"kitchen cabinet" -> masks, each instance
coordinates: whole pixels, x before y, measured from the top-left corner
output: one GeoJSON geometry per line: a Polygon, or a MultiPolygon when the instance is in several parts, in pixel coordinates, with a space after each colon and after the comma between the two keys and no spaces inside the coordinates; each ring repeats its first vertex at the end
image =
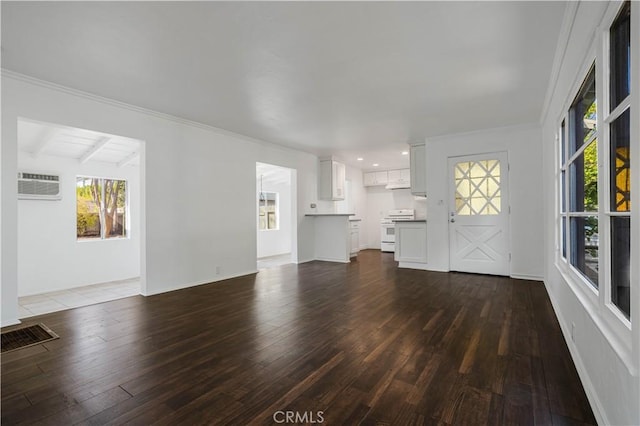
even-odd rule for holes
{"type": "Polygon", "coordinates": [[[364,186],[376,186],[385,185],[389,182],[388,171],[377,171],[375,172],[364,172],[364,186]]]}
{"type": "Polygon", "coordinates": [[[395,223],[395,252],[394,256],[395,260],[399,262],[399,267],[404,267],[418,269],[422,269],[426,268],[427,258],[427,245],[426,220],[416,220],[414,221],[399,221],[395,223]]]}
{"type": "Polygon", "coordinates": [[[320,160],[319,173],[319,192],[318,197],[319,199],[336,201],[345,199],[345,191],[346,169],[344,164],[331,158],[320,160]]]}
{"type": "Polygon", "coordinates": [[[388,183],[402,184],[404,183],[409,184],[411,179],[410,174],[410,169],[401,169],[397,170],[392,170],[388,171],[388,183]]]}
{"type": "Polygon", "coordinates": [[[412,145],[410,151],[410,182],[411,192],[413,195],[426,196],[426,152],[424,143],[419,145],[412,145]]]}
{"type": "Polygon", "coordinates": [[[349,222],[350,240],[350,257],[354,257],[358,255],[360,245],[359,236],[360,222],[354,220],[349,222]]]}

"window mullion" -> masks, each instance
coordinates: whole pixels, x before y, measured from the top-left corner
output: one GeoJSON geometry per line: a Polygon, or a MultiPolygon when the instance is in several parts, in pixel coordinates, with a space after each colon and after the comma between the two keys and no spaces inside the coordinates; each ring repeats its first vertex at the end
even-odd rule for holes
{"type": "Polygon", "coordinates": [[[610,124],[622,115],[626,110],[626,109],[630,108],[631,102],[631,95],[629,95],[624,99],[620,103],[604,120],[605,123],[610,124]]]}

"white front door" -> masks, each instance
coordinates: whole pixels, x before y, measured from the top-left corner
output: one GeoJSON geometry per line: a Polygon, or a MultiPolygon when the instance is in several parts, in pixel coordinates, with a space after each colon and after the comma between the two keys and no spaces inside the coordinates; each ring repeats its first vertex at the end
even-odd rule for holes
{"type": "Polygon", "coordinates": [[[506,152],[494,153],[449,158],[449,223],[450,269],[454,271],[500,275],[509,275],[510,252],[509,241],[508,165],[506,152]]]}

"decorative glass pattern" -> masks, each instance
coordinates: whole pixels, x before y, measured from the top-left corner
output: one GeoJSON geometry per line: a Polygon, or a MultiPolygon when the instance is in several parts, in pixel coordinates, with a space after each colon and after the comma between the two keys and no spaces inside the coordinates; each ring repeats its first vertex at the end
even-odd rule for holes
{"type": "Polygon", "coordinates": [[[493,159],[489,160],[469,161],[457,163],[454,169],[454,176],[456,188],[455,200],[456,206],[456,213],[459,215],[496,215],[501,213],[501,197],[500,164],[499,160],[493,159]]]}

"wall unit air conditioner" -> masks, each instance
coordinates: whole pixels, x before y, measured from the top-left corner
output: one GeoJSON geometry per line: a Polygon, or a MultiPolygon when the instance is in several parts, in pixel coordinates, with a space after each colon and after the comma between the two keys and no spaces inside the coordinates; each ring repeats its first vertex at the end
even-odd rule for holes
{"type": "Polygon", "coordinates": [[[59,176],[47,174],[19,172],[18,175],[18,199],[31,200],[61,200],[60,189],[59,176]]]}

